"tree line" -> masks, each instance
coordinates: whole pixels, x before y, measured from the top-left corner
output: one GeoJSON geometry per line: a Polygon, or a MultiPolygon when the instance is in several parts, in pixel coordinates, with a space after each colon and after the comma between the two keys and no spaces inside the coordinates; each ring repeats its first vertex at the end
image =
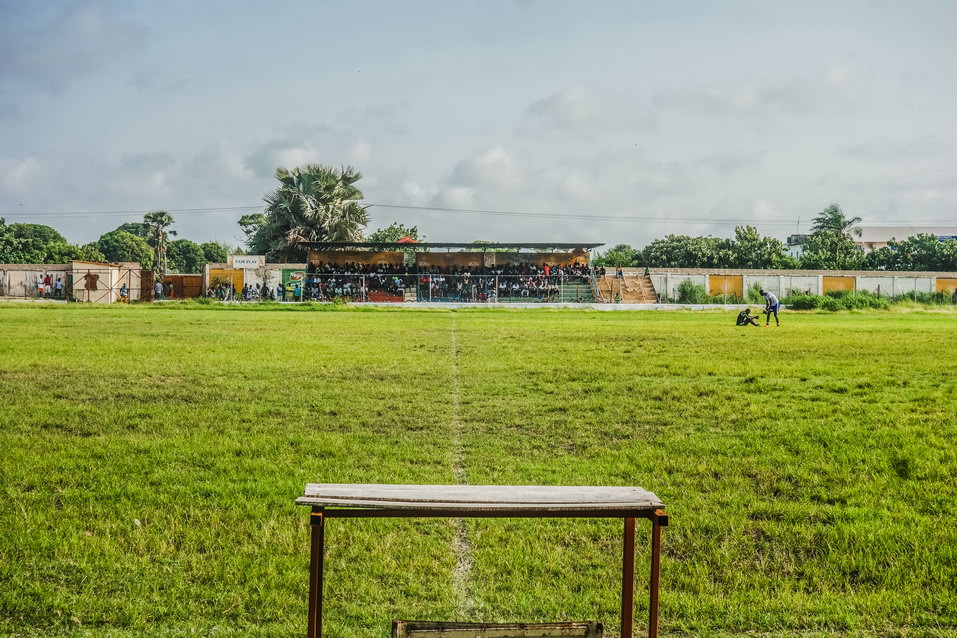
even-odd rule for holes
{"type": "Polygon", "coordinates": [[[753,226],[737,226],[731,238],[671,235],[653,241],[641,250],[622,243],[595,257],[594,264],[607,267],[637,267],[852,270],[949,271],[957,271],[957,240],[940,241],[935,235],[921,234],[888,242],[888,246],[868,252],[854,242],[854,236],[860,236],[860,217],[848,217],[837,204],[832,204],[814,218],[810,234],[802,238],[800,257],[789,255],[783,242],[775,238],[762,236],[753,226]]]}
{"type": "MultiPolygon", "coordinates": [[[[638,250],[623,243],[595,256],[594,264],[608,267],[662,267],[771,269],[957,271],[957,240],[940,241],[934,235],[919,235],[889,242],[888,247],[866,252],[854,242],[861,217],[849,217],[835,203],[814,217],[811,233],[803,238],[801,257],[790,256],[782,240],[761,235],[752,225],[735,227],[733,238],[669,235],[638,250]]],[[[239,223],[249,253],[265,255],[268,261],[301,263],[307,258],[302,241],[361,241],[370,219],[357,184],[363,175],[352,167],[337,168],[318,164],[307,164],[290,169],[278,168],[275,174],[278,186],[264,197],[264,212],[241,216],[239,223]]],[[[0,263],[61,263],[72,260],[119,261],[138,262],[159,272],[201,272],[206,263],[224,263],[229,248],[215,241],[198,244],[186,239],[171,240],[173,219],[165,210],[147,213],[142,222],[124,223],[88,245],[72,245],[52,227],[36,224],[6,224],[0,218],[0,263]]],[[[396,241],[406,236],[419,240],[418,229],[395,223],[368,236],[371,241],[396,241]]]]}
{"type": "Polygon", "coordinates": [[[72,244],[57,230],[47,225],[26,223],[7,223],[0,217],[0,263],[22,263],[51,264],[66,263],[72,260],[109,262],[139,262],[145,269],[153,269],[161,276],[167,273],[201,273],[207,263],[224,263],[230,247],[218,242],[197,243],[187,239],[169,240],[177,232],[169,229],[175,220],[166,211],[154,211],[144,215],[144,221],[124,223],[102,235],[94,242],[81,245],[72,244]]]}

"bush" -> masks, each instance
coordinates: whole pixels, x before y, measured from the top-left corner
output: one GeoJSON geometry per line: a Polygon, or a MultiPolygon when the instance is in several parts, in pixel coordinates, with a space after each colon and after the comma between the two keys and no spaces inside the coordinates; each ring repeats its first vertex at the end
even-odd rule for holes
{"type": "Polygon", "coordinates": [[[838,298],[831,296],[822,296],[818,306],[819,309],[827,311],[835,312],[843,309],[840,301],[838,298]]]}
{"type": "Polygon", "coordinates": [[[908,302],[912,302],[920,304],[945,305],[951,305],[951,297],[945,292],[913,292],[899,295],[892,297],[891,300],[893,303],[908,302]]]}
{"type": "Polygon", "coordinates": [[[821,297],[815,295],[811,295],[803,293],[792,293],[780,301],[790,309],[801,310],[810,310],[817,309],[820,303],[821,297]]]}
{"type": "Polygon", "coordinates": [[[677,289],[678,303],[701,304],[709,304],[711,300],[706,291],[704,286],[698,284],[694,284],[689,278],[680,283],[677,289]]]}
{"type": "Polygon", "coordinates": [[[890,306],[890,302],[886,298],[878,297],[867,291],[849,291],[836,298],[843,309],[863,309],[867,308],[886,309],[890,306]]]}
{"type": "Polygon", "coordinates": [[[745,299],[746,303],[765,303],[765,298],[760,293],[762,288],[762,284],[758,282],[754,282],[745,292],[745,299]]]}
{"type": "Polygon", "coordinates": [[[830,291],[823,296],[811,295],[800,293],[792,293],[782,301],[788,308],[798,310],[810,310],[817,309],[831,311],[862,309],[888,309],[891,301],[884,297],[879,297],[867,291],[830,291]]]}

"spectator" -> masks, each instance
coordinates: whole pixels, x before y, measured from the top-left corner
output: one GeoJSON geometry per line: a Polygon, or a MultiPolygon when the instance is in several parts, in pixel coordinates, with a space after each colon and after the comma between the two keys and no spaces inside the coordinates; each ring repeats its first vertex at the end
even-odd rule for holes
{"type": "Polygon", "coordinates": [[[164,291],[163,284],[160,280],[156,280],[154,284],[154,300],[162,300],[164,291]]]}

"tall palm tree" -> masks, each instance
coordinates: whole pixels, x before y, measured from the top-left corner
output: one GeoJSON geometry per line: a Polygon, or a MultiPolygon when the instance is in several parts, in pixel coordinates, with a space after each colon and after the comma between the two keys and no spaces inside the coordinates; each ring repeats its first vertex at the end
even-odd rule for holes
{"type": "Polygon", "coordinates": [[[176,231],[166,229],[176,221],[167,211],[151,211],[144,216],[144,221],[149,227],[147,242],[154,248],[155,258],[155,270],[157,278],[162,281],[165,276],[167,268],[167,262],[166,258],[169,242],[169,235],[177,235],[176,231]]]}
{"type": "Polygon", "coordinates": [[[862,221],[862,217],[847,217],[846,215],[838,204],[831,204],[813,219],[812,232],[831,232],[838,233],[850,238],[852,234],[856,236],[861,236],[861,229],[856,226],[862,221]]]}
{"type": "Polygon", "coordinates": [[[860,237],[862,233],[861,229],[857,226],[863,219],[858,216],[848,218],[839,205],[835,203],[827,207],[813,219],[812,232],[831,236],[833,243],[835,264],[841,264],[841,246],[852,240],[852,236],[860,237]]]}
{"type": "Polygon", "coordinates": [[[364,195],[354,184],[363,177],[360,172],[351,167],[337,169],[319,164],[307,164],[290,170],[280,167],[275,175],[280,184],[278,188],[263,199],[266,203],[265,218],[250,242],[250,247],[283,261],[295,261],[303,258],[305,252],[298,244],[303,241],[354,241],[362,238],[362,230],[368,223],[367,208],[357,203],[364,195]]]}

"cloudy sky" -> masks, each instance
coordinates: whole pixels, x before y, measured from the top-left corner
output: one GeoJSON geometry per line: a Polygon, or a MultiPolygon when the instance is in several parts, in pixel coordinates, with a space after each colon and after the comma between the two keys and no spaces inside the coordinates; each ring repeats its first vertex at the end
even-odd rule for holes
{"type": "Polygon", "coordinates": [[[116,1],[33,2],[0,0],[0,217],[54,225],[73,242],[89,242],[145,209],[221,209],[174,212],[181,237],[239,243],[238,207],[256,207],[273,185],[274,168],[308,162],[357,166],[372,217],[371,229],[397,221],[419,226],[431,240],[584,240],[639,245],[668,233],[728,235],[737,221],[752,220],[763,232],[783,238],[832,201],[869,223],[957,222],[957,86],[955,75],[957,1],[841,1],[603,2],[520,0],[366,2],[116,1]],[[553,215],[536,217],[388,208],[381,205],[493,210],[553,215]]]}

